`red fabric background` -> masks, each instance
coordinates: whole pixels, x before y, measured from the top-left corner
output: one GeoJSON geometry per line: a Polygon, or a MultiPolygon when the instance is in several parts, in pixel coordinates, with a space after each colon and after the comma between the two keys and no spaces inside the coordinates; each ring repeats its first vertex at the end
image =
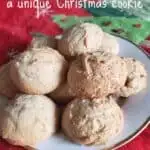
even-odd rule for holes
{"type": "MultiPolygon", "coordinates": [[[[62,32],[62,30],[59,26],[52,22],[52,20],[50,16],[41,17],[38,19],[35,18],[35,13],[36,13],[35,9],[20,9],[16,7],[16,2],[20,0],[12,0],[15,7],[7,9],[6,0],[0,0],[0,64],[4,63],[5,62],[9,59],[11,58],[10,53],[12,51],[19,52],[24,50],[31,39],[29,32],[42,32],[46,34],[53,35],[54,35],[58,34],[62,32]]],[[[149,127],[139,136],[134,140],[125,146],[119,149],[122,150],[150,150],[150,127],[149,127]]],[[[55,0],[51,0],[53,14],[57,14],[76,15],[80,16],[91,15],[84,11],[86,10],[73,8],[74,9],[58,9],[56,6],[56,2],[55,0]]],[[[24,149],[18,147],[14,147],[8,144],[4,141],[0,139],[0,150],[22,150],[24,149]]]]}

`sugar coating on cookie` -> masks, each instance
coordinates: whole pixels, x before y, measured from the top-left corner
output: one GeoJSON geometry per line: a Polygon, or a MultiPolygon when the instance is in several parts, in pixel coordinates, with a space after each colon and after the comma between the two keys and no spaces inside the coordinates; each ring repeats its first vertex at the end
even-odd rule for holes
{"type": "Polygon", "coordinates": [[[65,134],[72,140],[78,143],[86,145],[105,144],[112,136],[114,137],[120,133],[123,127],[124,120],[123,117],[123,113],[120,108],[115,101],[115,100],[110,97],[109,98],[95,99],[83,99],[85,98],[80,99],[76,99],[69,103],[65,109],[63,114],[62,121],[62,127],[65,134]]]}
{"type": "Polygon", "coordinates": [[[11,62],[10,62],[6,64],[5,64],[0,67],[0,94],[4,95],[10,98],[14,97],[18,91],[19,91],[13,83],[10,77],[10,68],[11,62]]]}
{"type": "Polygon", "coordinates": [[[119,52],[119,44],[116,38],[113,36],[107,33],[104,33],[102,40],[102,45],[100,46],[100,50],[103,51],[112,53],[117,55],[119,52]]]}
{"type": "Polygon", "coordinates": [[[2,129],[2,138],[6,139],[8,142],[14,145],[27,146],[33,146],[33,147],[38,143],[46,139],[55,133],[57,129],[58,117],[58,112],[57,108],[55,104],[52,100],[45,96],[41,95],[28,95],[24,94],[18,96],[14,98],[14,100],[9,103],[6,107],[3,114],[2,120],[0,124],[0,128],[2,129]]]}
{"type": "Polygon", "coordinates": [[[62,56],[56,51],[52,49],[47,47],[43,47],[38,50],[34,51],[27,51],[21,54],[12,62],[10,70],[11,76],[12,79],[14,83],[21,91],[26,93],[29,94],[45,94],[50,92],[54,90],[64,81],[66,73],[67,73],[68,64],[64,57],[62,56]]]}
{"type": "Polygon", "coordinates": [[[136,60],[133,58],[123,58],[123,59],[127,65],[128,71],[128,73],[125,85],[120,89],[119,94],[120,96],[124,97],[128,97],[132,95],[134,95],[141,91],[147,87],[147,73],[145,67],[140,61],[136,60]]]}
{"type": "Polygon", "coordinates": [[[36,50],[36,48],[41,48],[46,46],[49,47],[56,49],[56,39],[53,37],[46,35],[38,33],[34,33],[32,36],[32,40],[30,44],[28,49],[32,50],[36,50]],[[33,48],[35,49],[32,49],[33,48]]]}
{"type": "Polygon", "coordinates": [[[127,75],[127,70],[125,62],[118,56],[114,55],[110,53],[102,52],[96,52],[94,53],[84,54],[77,58],[71,65],[68,72],[68,83],[71,89],[75,92],[76,96],[80,97],[84,96],[90,98],[102,97],[107,95],[112,94],[119,90],[125,83],[127,75]]]}
{"type": "Polygon", "coordinates": [[[68,83],[64,83],[61,85],[55,90],[48,95],[57,103],[60,104],[66,104],[75,98],[75,94],[74,93],[69,86],[68,83]]]}
{"type": "Polygon", "coordinates": [[[84,53],[98,51],[96,50],[100,47],[102,40],[103,36],[103,32],[101,28],[98,25],[89,23],[80,23],[82,24],[78,24],[69,29],[65,32],[60,40],[58,40],[58,49],[63,55],[71,57],[72,56],[76,56],[84,53]]]}

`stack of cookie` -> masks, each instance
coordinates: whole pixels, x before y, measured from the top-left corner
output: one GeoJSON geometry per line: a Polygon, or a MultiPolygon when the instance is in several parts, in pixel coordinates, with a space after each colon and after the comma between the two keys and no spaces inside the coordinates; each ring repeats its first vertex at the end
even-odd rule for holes
{"type": "Polygon", "coordinates": [[[142,63],[132,58],[122,58],[117,55],[119,51],[119,46],[115,37],[103,32],[99,26],[89,23],[81,23],[83,24],[78,24],[67,30],[66,30],[61,39],[57,40],[57,42],[53,39],[44,35],[38,34],[33,35],[33,39],[26,51],[18,55],[15,59],[0,67],[0,93],[11,99],[7,102],[5,98],[0,98],[3,108],[0,113],[1,117],[0,122],[0,135],[10,143],[15,145],[35,147],[36,144],[46,139],[55,133],[61,124],[62,129],[66,136],[77,143],[88,145],[101,144],[105,144],[113,135],[113,137],[119,134],[122,130],[124,121],[123,117],[123,113],[116,101],[119,96],[127,97],[137,93],[146,88],[147,73],[142,63]],[[63,112],[59,111],[59,106],[63,104],[64,108],[63,112]]]}

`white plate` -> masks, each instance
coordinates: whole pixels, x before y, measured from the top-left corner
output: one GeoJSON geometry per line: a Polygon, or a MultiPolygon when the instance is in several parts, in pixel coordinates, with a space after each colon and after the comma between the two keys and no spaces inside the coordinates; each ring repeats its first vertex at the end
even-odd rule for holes
{"type": "Polygon", "coordinates": [[[131,97],[126,100],[122,107],[124,113],[125,119],[124,128],[121,134],[118,136],[114,138],[110,139],[110,140],[106,145],[93,147],[89,147],[76,144],[71,142],[61,133],[52,137],[38,145],[37,148],[39,150],[103,150],[108,148],[115,149],[123,145],[128,142],[139,134],[148,124],[150,120],[150,61],[149,59],[140,49],[130,42],[121,38],[117,37],[120,47],[120,51],[119,55],[122,56],[128,57],[132,57],[144,63],[148,73],[148,85],[147,89],[134,96],[131,97]]]}

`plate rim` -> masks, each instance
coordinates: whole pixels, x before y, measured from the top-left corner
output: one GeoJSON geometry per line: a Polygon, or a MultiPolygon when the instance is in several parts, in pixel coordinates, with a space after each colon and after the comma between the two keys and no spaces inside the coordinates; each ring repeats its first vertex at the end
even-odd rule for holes
{"type": "MultiPolygon", "coordinates": [[[[134,133],[130,135],[126,138],[123,140],[122,140],[119,142],[105,149],[106,150],[117,150],[117,149],[122,147],[123,146],[127,144],[133,140],[145,130],[150,124],[150,115],[144,122],[134,133]]],[[[150,54],[149,54],[143,49],[137,45],[133,42],[128,39],[121,36],[117,34],[110,34],[118,38],[120,38],[126,41],[127,41],[136,47],[143,53],[144,53],[145,56],[148,57],[149,61],[150,59],[150,54]]],[[[39,149],[31,147],[25,147],[26,149],[31,150],[39,150],[39,149]]],[[[61,34],[59,35],[55,35],[57,36],[61,36],[61,34]]]]}
{"type": "Polygon", "coordinates": [[[117,149],[122,147],[123,146],[127,144],[133,140],[139,135],[149,126],[150,122],[150,117],[148,117],[144,123],[132,134],[128,136],[128,137],[114,145],[107,149],[110,150],[117,150],[117,149]]]}

